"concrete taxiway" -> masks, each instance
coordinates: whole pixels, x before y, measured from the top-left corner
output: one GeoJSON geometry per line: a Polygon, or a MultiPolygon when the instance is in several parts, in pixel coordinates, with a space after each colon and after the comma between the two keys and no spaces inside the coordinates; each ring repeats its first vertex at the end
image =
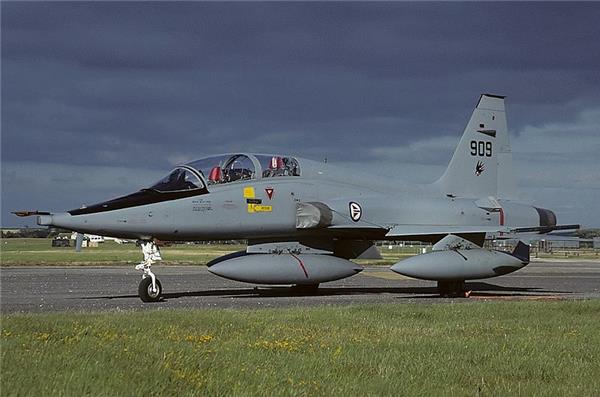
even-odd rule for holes
{"type": "MultiPolygon", "coordinates": [[[[283,287],[262,287],[226,280],[210,274],[205,266],[155,266],[153,269],[161,281],[164,289],[164,300],[158,303],[142,303],[136,294],[140,273],[131,268],[118,266],[108,267],[5,267],[0,270],[0,309],[1,313],[24,312],[196,308],[250,308],[382,303],[425,302],[446,302],[451,300],[436,297],[435,283],[407,278],[396,274],[385,267],[368,267],[359,275],[334,282],[323,284],[317,293],[309,294],[283,287]]],[[[532,263],[523,269],[512,274],[492,279],[468,282],[466,286],[473,291],[471,299],[452,299],[460,301],[512,299],[600,299],[600,261],[547,261],[532,263]]]]}

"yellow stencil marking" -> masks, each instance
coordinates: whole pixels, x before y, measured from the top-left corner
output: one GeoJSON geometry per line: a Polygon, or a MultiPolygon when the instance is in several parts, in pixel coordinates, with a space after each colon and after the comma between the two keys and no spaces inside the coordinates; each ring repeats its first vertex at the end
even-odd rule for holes
{"type": "Polygon", "coordinates": [[[248,213],[263,212],[272,212],[272,206],[268,205],[254,204],[249,204],[247,205],[248,211],[248,213]]]}
{"type": "MultiPolygon", "coordinates": [[[[252,203],[247,203],[247,209],[248,213],[263,212],[272,212],[272,206],[268,205],[264,205],[252,203]]],[[[253,187],[249,186],[244,188],[243,191],[244,199],[255,199],[255,191],[253,187]]],[[[255,200],[259,202],[262,200],[255,200]]]]}
{"type": "Polygon", "coordinates": [[[251,186],[247,187],[244,187],[243,192],[243,197],[247,199],[249,198],[251,199],[255,198],[255,191],[253,187],[251,186]]]}

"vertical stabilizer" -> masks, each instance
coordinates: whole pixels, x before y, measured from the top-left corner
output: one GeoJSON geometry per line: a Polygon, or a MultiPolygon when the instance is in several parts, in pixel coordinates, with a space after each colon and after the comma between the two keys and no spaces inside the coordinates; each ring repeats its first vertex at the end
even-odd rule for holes
{"type": "Polygon", "coordinates": [[[447,169],[440,179],[436,182],[443,194],[469,198],[494,197],[511,198],[514,193],[514,185],[512,171],[512,157],[508,135],[504,101],[504,96],[482,94],[461,138],[447,169]]]}

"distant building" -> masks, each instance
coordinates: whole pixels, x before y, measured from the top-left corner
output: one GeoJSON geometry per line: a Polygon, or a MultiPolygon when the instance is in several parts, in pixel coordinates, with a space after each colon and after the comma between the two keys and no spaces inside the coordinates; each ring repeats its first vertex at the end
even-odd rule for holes
{"type": "Polygon", "coordinates": [[[549,240],[547,239],[543,239],[538,241],[538,246],[540,250],[547,251],[556,250],[575,249],[579,249],[581,242],[577,237],[573,239],[553,239],[549,240]]]}
{"type": "MultiPolygon", "coordinates": [[[[97,244],[106,242],[107,241],[113,241],[119,244],[132,243],[133,240],[122,239],[111,237],[102,236],[98,235],[84,234],[83,247],[90,246],[97,246],[97,244]]],[[[76,240],[77,235],[76,231],[70,234],[70,240],[76,240]]]]}
{"type": "MultiPolygon", "coordinates": [[[[96,235],[84,234],[84,241],[88,241],[90,243],[103,243],[106,239],[102,236],[96,235]]],[[[71,240],[76,240],[77,236],[77,232],[73,232],[71,235],[71,240]]]]}

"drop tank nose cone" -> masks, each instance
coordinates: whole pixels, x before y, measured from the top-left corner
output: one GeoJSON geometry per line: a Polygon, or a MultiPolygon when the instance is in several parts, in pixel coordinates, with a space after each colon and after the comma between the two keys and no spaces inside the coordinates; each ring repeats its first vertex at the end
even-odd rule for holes
{"type": "Polygon", "coordinates": [[[391,270],[394,272],[401,274],[402,274],[402,266],[400,266],[400,262],[391,266],[390,269],[391,270]]]}
{"type": "MultiPolygon", "coordinates": [[[[390,270],[396,273],[406,276],[416,278],[421,278],[422,274],[423,266],[425,262],[421,259],[420,261],[419,259],[415,260],[416,256],[412,258],[408,258],[397,263],[391,266],[390,270]]],[[[424,266],[428,267],[427,265],[424,266]]]]}

